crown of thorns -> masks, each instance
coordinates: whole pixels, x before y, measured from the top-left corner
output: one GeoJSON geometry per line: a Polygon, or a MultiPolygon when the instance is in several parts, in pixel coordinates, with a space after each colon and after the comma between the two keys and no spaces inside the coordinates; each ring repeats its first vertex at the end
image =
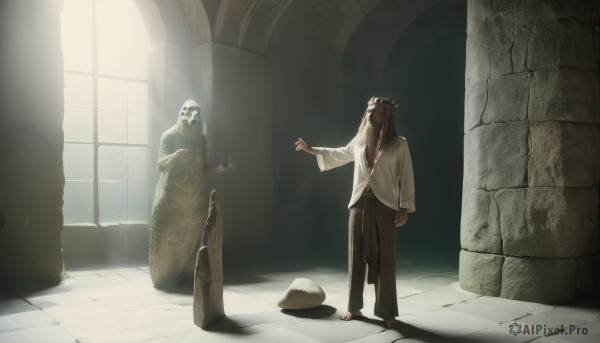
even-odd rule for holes
{"type": "Polygon", "coordinates": [[[379,104],[383,106],[394,115],[396,108],[397,107],[399,106],[394,103],[396,102],[392,100],[388,97],[380,97],[374,96],[368,101],[368,105],[375,104],[379,104]]]}

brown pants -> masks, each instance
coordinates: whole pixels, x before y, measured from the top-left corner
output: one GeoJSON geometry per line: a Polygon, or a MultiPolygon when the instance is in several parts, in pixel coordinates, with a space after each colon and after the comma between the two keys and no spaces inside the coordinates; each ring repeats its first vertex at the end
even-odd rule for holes
{"type": "Polygon", "coordinates": [[[370,244],[363,239],[369,229],[367,236],[371,235],[377,245],[378,253],[376,264],[378,268],[369,271],[374,281],[376,301],[374,311],[375,316],[386,319],[397,317],[398,313],[395,272],[396,268],[396,230],[394,226],[394,220],[396,211],[384,205],[377,198],[364,196],[350,209],[349,226],[349,295],[348,310],[352,312],[363,308],[363,293],[365,281],[366,265],[363,257],[363,244],[370,244]]]}

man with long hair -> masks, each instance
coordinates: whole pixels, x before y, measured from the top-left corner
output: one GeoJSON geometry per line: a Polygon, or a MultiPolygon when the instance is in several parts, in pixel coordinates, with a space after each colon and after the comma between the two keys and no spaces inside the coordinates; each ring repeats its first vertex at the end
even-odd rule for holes
{"type": "Polygon", "coordinates": [[[395,270],[396,248],[396,228],[407,223],[408,213],[415,212],[415,202],[414,181],[411,157],[406,139],[397,135],[394,123],[395,103],[388,98],[380,97],[371,97],[356,135],[345,147],[335,148],[311,147],[301,137],[295,142],[296,150],[316,155],[318,166],[322,172],[354,161],[354,176],[352,196],[348,206],[350,210],[349,227],[349,300],[347,309],[339,318],[347,321],[362,315],[360,311],[363,307],[363,294],[365,275],[369,284],[374,284],[376,296],[374,314],[383,319],[385,326],[389,328],[396,326],[398,313],[395,270]]]}

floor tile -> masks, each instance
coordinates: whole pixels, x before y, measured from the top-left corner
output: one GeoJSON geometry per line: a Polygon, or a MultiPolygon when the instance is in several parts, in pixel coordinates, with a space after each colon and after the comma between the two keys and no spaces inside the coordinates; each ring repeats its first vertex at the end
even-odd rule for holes
{"type": "Polygon", "coordinates": [[[600,341],[600,310],[574,306],[553,306],[477,295],[460,289],[456,270],[417,266],[403,261],[399,265],[397,282],[400,325],[392,330],[385,330],[380,319],[372,315],[375,297],[372,284],[365,287],[363,318],[348,322],[340,321],[339,314],[346,308],[348,292],[346,269],[323,266],[313,269],[300,269],[286,270],[281,265],[271,270],[268,265],[253,270],[251,274],[226,274],[224,290],[225,318],[205,331],[193,324],[193,288],[181,288],[165,291],[155,289],[151,283],[147,266],[107,269],[70,271],[68,279],[58,286],[45,289],[31,289],[5,295],[0,298],[0,342],[178,342],[203,342],[220,343],[243,342],[351,342],[355,343],[416,342],[442,343],[451,342],[525,342],[533,340],[539,343],[584,343],[600,341]],[[300,277],[308,278],[318,283],[326,293],[325,303],[314,309],[299,311],[284,311],[277,307],[277,302],[294,279],[300,277]],[[511,335],[508,328],[515,323],[521,325],[553,325],[557,323],[572,324],[581,330],[586,328],[588,335],[558,335],[550,337],[511,335]]]}

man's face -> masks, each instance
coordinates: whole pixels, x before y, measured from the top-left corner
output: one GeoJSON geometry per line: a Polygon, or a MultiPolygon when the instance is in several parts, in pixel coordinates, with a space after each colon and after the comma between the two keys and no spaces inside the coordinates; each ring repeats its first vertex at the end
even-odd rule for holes
{"type": "Polygon", "coordinates": [[[383,112],[384,110],[381,104],[369,104],[367,110],[367,116],[369,124],[370,124],[375,127],[379,127],[382,125],[384,113],[383,112]]]}

